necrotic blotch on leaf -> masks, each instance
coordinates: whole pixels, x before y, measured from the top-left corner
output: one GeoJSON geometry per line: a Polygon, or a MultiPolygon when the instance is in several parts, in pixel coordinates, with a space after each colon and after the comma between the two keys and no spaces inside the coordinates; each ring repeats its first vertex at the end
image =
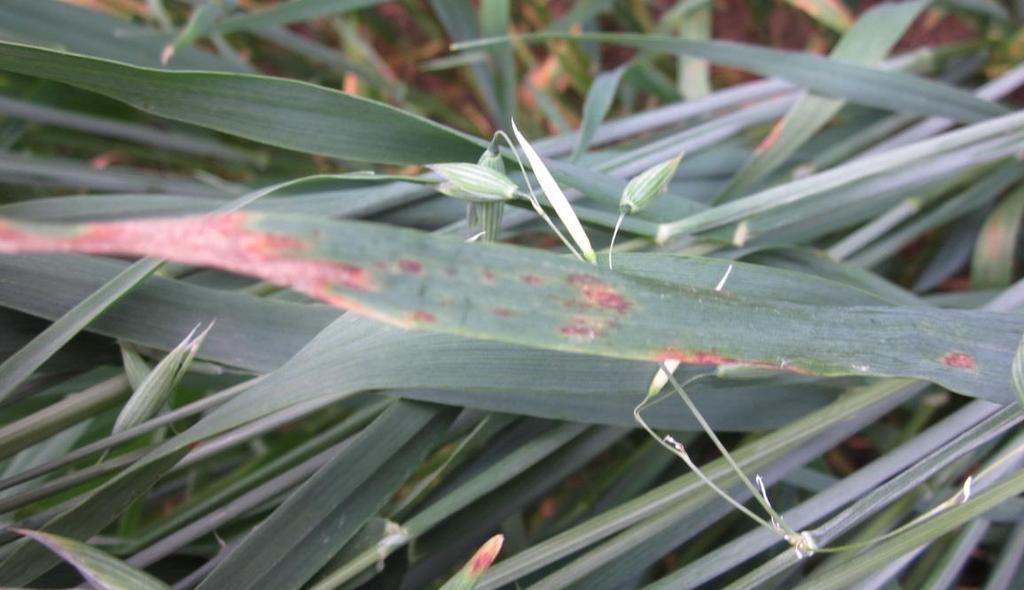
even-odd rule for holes
{"type": "Polygon", "coordinates": [[[423,266],[419,261],[403,258],[398,261],[399,269],[403,272],[418,274],[422,272],[423,266]]]}
{"type": "Polygon", "coordinates": [[[680,350],[672,347],[668,347],[658,352],[653,358],[659,362],[672,361],[677,361],[686,364],[711,364],[715,365],[734,364],[741,363],[738,359],[703,351],[694,351],[692,352],[680,350]]]}
{"type": "Polygon", "coordinates": [[[141,222],[126,221],[86,224],[78,232],[59,234],[30,234],[8,224],[0,224],[0,241],[16,243],[19,250],[73,251],[96,254],[118,254],[141,251],[151,256],[171,258],[185,264],[217,267],[241,274],[256,276],[316,297],[332,300],[336,298],[330,288],[338,286],[356,290],[374,290],[378,287],[371,274],[360,266],[302,254],[311,250],[311,245],[296,237],[260,230],[253,226],[259,221],[259,214],[235,212],[194,218],[146,220],[141,222]]]}
{"type": "Polygon", "coordinates": [[[972,356],[961,352],[949,352],[943,358],[944,364],[951,367],[967,369],[973,369],[975,366],[975,362],[972,356]]]}
{"type": "Polygon", "coordinates": [[[593,276],[581,274],[573,274],[568,277],[568,282],[579,289],[582,299],[582,307],[597,307],[615,310],[621,314],[627,312],[631,306],[629,302],[622,295],[606,284],[593,276]]]}
{"type": "Polygon", "coordinates": [[[436,317],[431,313],[424,310],[417,310],[412,313],[410,317],[414,322],[427,323],[431,323],[436,321],[436,317]]]}
{"type": "Polygon", "coordinates": [[[522,277],[523,281],[528,284],[535,285],[541,284],[544,282],[542,277],[532,274],[527,274],[522,277]]]}

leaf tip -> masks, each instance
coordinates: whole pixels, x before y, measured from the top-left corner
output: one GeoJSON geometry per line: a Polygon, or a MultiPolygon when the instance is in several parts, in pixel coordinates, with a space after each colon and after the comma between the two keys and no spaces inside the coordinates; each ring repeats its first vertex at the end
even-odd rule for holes
{"type": "Polygon", "coordinates": [[[479,576],[490,567],[497,557],[503,545],[504,537],[501,533],[492,537],[483,545],[479,548],[470,561],[469,566],[469,573],[473,576],[479,576]]]}

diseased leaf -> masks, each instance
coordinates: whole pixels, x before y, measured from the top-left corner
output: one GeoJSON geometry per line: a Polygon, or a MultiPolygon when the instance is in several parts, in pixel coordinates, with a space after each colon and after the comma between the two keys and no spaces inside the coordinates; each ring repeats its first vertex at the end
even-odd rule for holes
{"type": "Polygon", "coordinates": [[[504,542],[504,535],[495,535],[488,540],[473,556],[462,570],[442,586],[441,590],[472,590],[479,579],[486,571],[497,557],[504,542]]]}
{"type": "Polygon", "coordinates": [[[0,587],[52,586],[77,582],[73,568],[40,541],[18,537],[11,526],[78,540],[183,588],[242,589],[472,588],[746,588],[895,583],[906,588],[951,584],[973,547],[998,556],[986,588],[1011,587],[1022,549],[1016,546],[1017,485],[988,500],[978,494],[1019,467],[1024,409],[1024,283],[1015,285],[1020,214],[1011,192],[1020,182],[1024,116],[999,104],[1024,83],[1021,36],[996,0],[946,0],[928,17],[967,13],[972,38],[884,57],[928,0],[862,6],[853,27],[847,0],[790,0],[753,6],[756,45],[711,40],[729,22],[711,2],[440,0],[398,3],[376,0],[7,0],[0,13],[0,187],[0,269],[0,521],[0,587]],[[959,510],[981,499],[996,509],[902,530],[858,554],[820,555],[806,568],[778,532],[810,530],[822,552],[919,518],[923,482],[959,510]],[[736,493],[742,470],[771,487],[750,492],[784,507],[786,524],[737,521],[714,487],[736,493]],[[663,374],[658,362],[686,381],[692,405],[664,390],[649,418],[653,440],[636,431],[632,411],[663,374]],[[192,351],[197,360],[173,396],[183,407],[108,437],[119,408],[137,390],[125,414],[150,415],[171,389],[192,351]],[[512,118],[535,173],[504,168],[523,154],[497,149],[512,118]],[[667,434],[698,453],[711,485],[662,448],[667,434]],[[871,464],[852,456],[856,471],[828,469],[850,452],[851,435],[872,441],[871,464]],[[731,435],[735,465],[704,453],[711,429],[731,435]],[[186,331],[217,319],[200,350],[177,348],[186,331]],[[809,24],[778,50],[780,13],[809,24]],[[536,215],[573,251],[583,250],[595,265],[563,255],[536,215]],[[902,287],[928,274],[935,292],[920,297],[902,287]],[[753,158],[750,139],[785,115],[753,158]],[[619,212],[624,233],[614,271],[611,256],[619,212]],[[527,31],[557,31],[542,52],[527,31]],[[452,40],[482,49],[439,56],[452,40]],[[973,251],[972,287],[963,290],[961,274],[973,251]],[[724,64],[764,78],[743,83],[724,64]],[[955,540],[936,536],[962,523],[969,525],[955,540]],[[274,193],[240,214],[230,206],[274,193]],[[160,50],[181,48],[162,68],[160,50]],[[251,187],[279,183],[228,202],[251,187]]]}
{"type": "Polygon", "coordinates": [[[1006,377],[1024,320],[1009,314],[916,308],[865,307],[837,309],[759,301],[714,290],[711,286],[685,288],[609,272],[546,253],[496,244],[467,244],[449,238],[352,221],[329,221],[299,216],[233,213],[194,217],[56,226],[0,222],[0,252],[65,251],[170,257],[179,262],[256,276],[389,324],[551,349],[657,362],[672,360],[697,364],[736,364],[805,374],[898,376],[928,379],[954,391],[1005,402],[1014,395],[1006,377]],[[877,347],[880,339],[900,346],[877,347]]]}
{"type": "MultiPolygon", "coordinates": [[[[288,370],[257,386],[262,403],[250,398],[227,414],[242,423],[295,403],[348,391],[398,389],[403,397],[548,418],[571,416],[578,422],[632,426],[633,393],[644,389],[653,370],[649,363],[554,352],[434,333],[399,330],[355,316],[336,319],[340,309],[263,300],[235,292],[215,291],[184,282],[154,276],[93,324],[91,330],[163,349],[174,348],[181,328],[216,316],[218,328],[210,333],[199,355],[209,360],[265,373],[286,365],[288,370]],[[489,362],[498,357],[509,372],[497,380],[489,362]],[[367,339],[352,341],[352,329],[367,339]],[[412,381],[427,389],[407,390],[412,381]],[[292,394],[281,397],[279,387],[287,387],[292,394]]],[[[739,387],[740,383],[703,382],[694,385],[694,395],[716,427],[725,431],[754,431],[774,428],[829,401],[837,389],[795,385],[739,387]]],[[[83,293],[117,272],[118,262],[81,256],[28,255],[13,257],[0,256],[0,272],[19,272],[33,288],[6,289],[0,281],[0,302],[47,317],[59,314],[83,293]],[[60,298],[40,298],[37,293],[58,293],[60,298]],[[56,288],[67,278],[74,278],[66,289],[56,288]]],[[[745,279],[730,288],[736,294],[809,303],[817,301],[831,305],[884,305],[886,300],[809,275],[744,264],[735,265],[745,279]]],[[[726,268],[720,260],[622,254],[622,266],[638,276],[662,277],[684,285],[690,283],[714,285],[726,268]]],[[[665,406],[650,418],[655,426],[697,427],[693,417],[682,406],[665,406]]]]}

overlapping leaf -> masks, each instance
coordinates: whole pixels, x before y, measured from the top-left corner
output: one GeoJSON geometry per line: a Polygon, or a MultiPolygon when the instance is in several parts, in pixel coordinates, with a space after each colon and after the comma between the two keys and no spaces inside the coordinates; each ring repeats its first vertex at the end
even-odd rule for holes
{"type": "Polygon", "coordinates": [[[173,72],[137,67],[122,63],[11,43],[0,43],[0,69],[57,81],[102,94],[157,115],[198,125],[284,148],[354,160],[384,163],[424,163],[475,158],[486,144],[423,118],[381,103],[306,83],[270,77],[210,72],[173,72]]]}

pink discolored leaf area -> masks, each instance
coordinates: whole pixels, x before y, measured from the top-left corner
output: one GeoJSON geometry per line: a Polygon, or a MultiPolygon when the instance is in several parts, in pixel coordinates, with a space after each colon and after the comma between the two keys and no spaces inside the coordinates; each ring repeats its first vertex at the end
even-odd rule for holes
{"type": "Polygon", "coordinates": [[[479,579],[495,561],[503,545],[504,536],[499,534],[492,537],[479,548],[462,570],[443,585],[441,590],[470,590],[475,587],[479,579]]]}
{"type": "MultiPolygon", "coordinates": [[[[406,328],[428,330],[542,348],[653,362],[674,361],[691,364],[736,365],[816,375],[896,376],[929,379],[954,391],[1003,402],[1016,398],[1007,376],[1024,320],[1015,314],[893,306],[825,307],[718,292],[713,283],[688,285],[606,270],[547,252],[502,244],[465,243],[459,239],[369,223],[270,213],[235,213],[66,225],[27,224],[0,219],[0,252],[78,252],[105,255],[151,256],[253,276],[371,318],[406,328]]],[[[729,279],[734,284],[747,278],[740,272],[729,279]]]]}

